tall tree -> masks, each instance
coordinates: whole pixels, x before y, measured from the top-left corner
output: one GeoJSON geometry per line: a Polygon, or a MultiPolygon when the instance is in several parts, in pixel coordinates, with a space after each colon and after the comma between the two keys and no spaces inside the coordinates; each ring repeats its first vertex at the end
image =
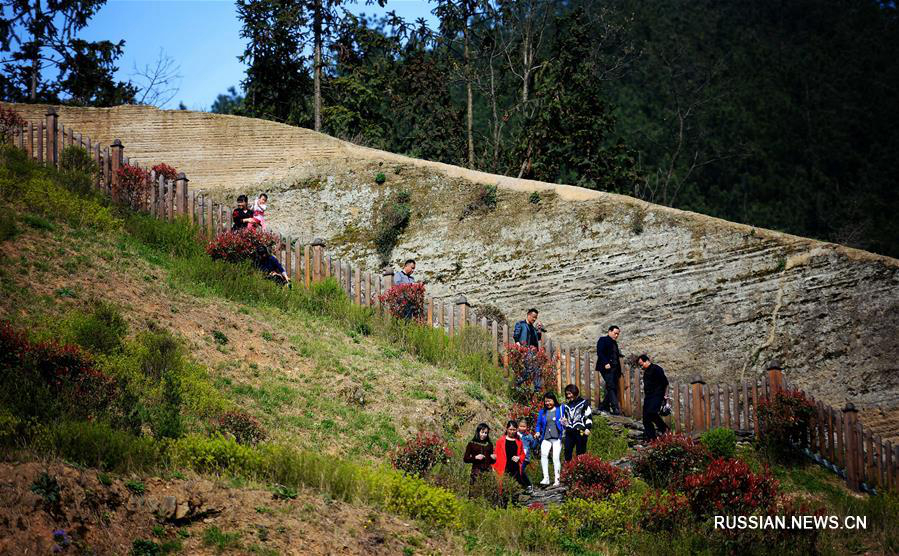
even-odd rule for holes
{"type": "Polygon", "coordinates": [[[0,91],[7,100],[22,101],[69,102],[77,104],[104,106],[132,101],[137,89],[129,83],[115,80],[116,60],[122,55],[124,42],[97,41],[93,42],[78,38],[78,33],[85,27],[92,16],[105,4],[105,0],[48,0],[45,5],[41,0],[5,0],[0,21],[0,51],[3,57],[3,71],[0,77],[0,91]],[[57,76],[48,82],[46,74],[55,70],[57,76]]]}

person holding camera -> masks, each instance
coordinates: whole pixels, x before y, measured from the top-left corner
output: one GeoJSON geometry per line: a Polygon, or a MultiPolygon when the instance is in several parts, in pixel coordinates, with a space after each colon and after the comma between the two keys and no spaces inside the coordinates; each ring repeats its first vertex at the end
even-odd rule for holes
{"type": "Polygon", "coordinates": [[[547,330],[537,319],[538,313],[538,309],[532,308],[527,311],[526,319],[516,322],[513,333],[513,341],[518,344],[529,347],[539,348],[539,343],[543,333],[547,330]]]}
{"type": "Polygon", "coordinates": [[[643,370],[643,381],[644,391],[643,412],[644,440],[650,441],[668,432],[668,427],[660,415],[667,394],[668,380],[662,367],[650,362],[649,355],[643,354],[637,358],[637,363],[643,370]]]}

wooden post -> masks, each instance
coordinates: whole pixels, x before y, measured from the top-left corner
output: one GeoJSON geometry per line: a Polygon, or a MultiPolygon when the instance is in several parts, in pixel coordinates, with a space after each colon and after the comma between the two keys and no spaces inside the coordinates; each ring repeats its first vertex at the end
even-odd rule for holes
{"type": "Polygon", "coordinates": [[[321,268],[322,262],[322,254],[325,243],[323,239],[319,238],[314,238],[311,246],[313,251],[312,270],[312,274],[311,278],[313,282],[319,282],[322,278],[321,268]]]}
{"type": "Polygon", "coordinates": [[[779,362],[775,360],[770,363],[767,370],[767,376],[770,396],[773,398],[779,391],[783,390],[784,380],[783,372],[779,362]]]}
{"type": "Polygon", "coordinates": [[[561,345],[557,345],[555,348],[555,364],[556,374],[557,388],[557,392],[561,392],[564,386],[562,376],[562,356],[561,345]]]}
{"type": "MultiPolygon", "coordinates": [[[[166,186],[166,181],[164,175],[160,174],[157,177],[157,185],[159,204],[159,212],[157,217],[162,220],[167,220],[169,217],[170,200],[168,188],[166,186]]],[[[215,229],[213,236],[218,235],[218,230],[215,229]]],[[[216,219],[213,218],[213,224],[216,219]]]]}
{"type": "Polygon", "coordinates": [[[593,370],[591,364],[591,355],[589,351],[585,353],[585,362],[584,371],[586,391],[586,395],[585,399],[593,403],[592,398],[592,388],[593,370]]]}
{"type": "MultiPolygon", "coordinates": [[[[44,122],[40,122],[37,127],[37,159],[39,163],[43,164],[45,160],[44,140],[46,131],[46,125],[44,122]]],[[[99,149],[99,144],[97,147],[99,149]]],[[[99,156],[99,150],[98,151],[99,156]]]]}
{"type": "Polygon", "coordinates": [[[896,463],[893,454],[892,441],[886,441],[883,446],[885,469],[885,486],[887,491],[894,491],[898,490],[896,480],[896,463]]]}
{"type": "Polygon", "coordinates": [[[672,398],[674,427],[671,429],[676,432],[680,432],[684,429],[681,424],[680,397],[680,384],[674,384],[672,390],[673,394],[672,398]]]}
{"type": "Polygon", "coordinates": [[[752,385],[752,407],[753,427],[754,433],[756,438],[759,438],[760,430],[758,419],[758,405],[759,401],[758,382],[754,381],[752,385]]]}
{"type": "Polygon", "coordinates": [[[725,427],[732,430],[731,409],[731,389],[730,384],[724,384],[724,413],[725,427]]]}
{"type": "MultiPolygon", "coordinates": [[[[623,397],[619,400],[622,414],[628,416],[633,416],[632,411],[632,369],[627,367],[627,370],[623,372],[624,383],[623,385],[624,393],[623,397]]],[[[623,363],[621,369],[625,368],[623,363]]]]}
{"type": "Polygon", "coordinates": [[[55,109],[51,107],[47,110],[46,117],[47,143],[47,161],[50,165],[58,167],[59,161],[58,130],[58,116],[55,109]]]}
{"type": "Polygon", "coordinates": [[[877,483],[877,468],[875,448],[875,443],[872,434],[866,432],[863,433],[864,443],[864,450],[866,466],[866,476],[868,485],[874,487],[877,483]]]}
{"type": "Polygon", "coordinates": [[[292,244],[292,240],[289,236],[285,238],[285,253],[284,268],[286,273],[288,277],[293,277],[293,263],[292,259],[293,251],[292,244]]]}
{"type": "Polygon", "coordinates": [[[815,423],[815,427],[817,434],[818,452],[822,457],[827,458],[827,446],[830,441],[829,438],[829,432],[826,434],[827,429],[826,424],[825,411],[825,407],[822,402],[818,401],[816,405],[817,413],[815,423]]]}
{"type": "Polygon", "coordinates": [[[572,383],[579,389],[581,388],[581,353],[579,348],[575,348],[574,365],[574,379],[572,383]]]}
{"type": "Polygon", "coordinates": [[[182,172],[177,175],[174,185],[179,195],[179,214],[184,215],[187,213],[187,201],[188,197],[187,193],[188,183],[188,179],[185,174],[182,172]]]}
{"type": "Polygon", "coordinates": [[[633,385],[635,397],[634,418],[640,419],[642,415],[643,400],[642,397],[642,383],[641,372],[642,368],[638,365],[635,369],[634,381],[633,385]]]}
{"type": "Polygon", "coordinates": [[[846,466],[847,484],[850,489],[855,490],[859,490],[858,448],[858,440],[856,435],[857,411],[852,403],[847,403],[843,410],[846,444],[846,466]]]}
{"type": "Polygon", "coordinates": [[[744,381],[742,385],[743,394],[742,399],[743,397],[743,430],[750,431],[751,429],[751,416],[750,399],[748,383],[744,381]]]}
{"type": "Polygon", "coordinates": [[[704,405],[702,398],[702,387],[706,384],[698,375],[691,380],[692,396],[691,402],[692,406],[692,427],[694,432],[705,431],[704,414],[705,416],[704,405]]]}
{"type": "Polygon", "coordinates": [[[27,139],[26,150],[29,160],[33,160],[34,156],[34,124],[29,121],[28,126],[27,139]]]}
{"type": "Polygon", "coordinates": [[[353,269],[354,279],[354,291],[353,300],[355,304],[360,305],[362,301],[361,288],[361,270],[357,267],[353,269]]]}
{"type": "Polygon", "coordinates": [[[119,183],[118,171],[123,165],[123,155],[124,147],[119,139],[115,139],[110,147],[110,183],[113,189],[117,191],[119,183]]]}
{"type": "MultiPolygon", "coordinates": [[[[311,249],[309,245],[304,245],[304,265],[303,265],[305,276],[305,280],[304,278],[306,288],[311,287],[311,283],[312,278],[311,273],[311,249]]],[[[352,299],[351,295],[349,299],[352,299]]]]}
{"type": "Polygon", "coordinates": [[[446,332],[446,306],[443,301],[439,301],[437,309],[437,324],[439,329],[446,332]]]}
{"type": "Polygon", "coordinates": [[[683,385],[682,398],[684,405],[684,428],[687,433],[692,433],[693,429],[692,407],[691,400],[691,394],[690,385],[683,385]]]}
{"type": "Polygon", "coordinates": [[[460,295],[455,301],[455,305],[459,307],[459,323],[457,333],[461,332],[467,322],[468,309],[470,309],[470,305],[464,295],[460,295]]]}

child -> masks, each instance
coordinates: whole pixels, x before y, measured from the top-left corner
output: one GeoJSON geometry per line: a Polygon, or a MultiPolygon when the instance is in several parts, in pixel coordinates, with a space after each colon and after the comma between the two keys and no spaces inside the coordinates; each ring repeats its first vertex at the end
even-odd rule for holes
{"type": "Polygon", "coordinates": [[[523,487],[530,490],[531,486],[527,476],[523,474],[523,467],[525,456],[522,442],[518,437],[518,422],[511,420],[507,422],[505,435],[497,441],[495,450],[496,460],[493,467],[501,478],[504,473],[508,473],[523,487]]]}
{"type": "Polygon", "coordinates": [[[254,202],[253,209],[253,225],[258,225],[260,228],[265,229],[265,214],[267,207],[267,194],[263,193],[262,192],[254,202]]]}
{"type": "Polygon", "coordinates": [[[526,469],[528,464],[531,459],[532,453],[538,448],[538,443],[534,436],[529,433],[529,427],[528,418],[523,417],[518,420],[518,436],[522,442],[525,455],[524,463],[522,467],[522,474],[526,475],[526,469]]]}
{"type": "Polygon", "coordinates": [[[553,486],[559,486],[560,473],[561,469],[560,460],[561,444],[564,428],[562,424],[562,412],[554,393],[549,392],[544,395],[544,408],[540,410],[537,419],[535,437],[542,440],[540,448],[541,452],[541,463],[543,478],[540,484],[547,487],[550,483],[549,476],[549,454],[552,450],[553,457],[554,477],[553,486]]]}
{"type": "Polygon", "coordinates": [[[485,423],[480,423],[476,428],[473,439],[467,445],[463,458],[463,462],[472,464],[471,477],[470,482],[473,486],[477,477],[481,474],[490,470],[496,458],[492,444],[489,437],[490,427],[485,423]]]}

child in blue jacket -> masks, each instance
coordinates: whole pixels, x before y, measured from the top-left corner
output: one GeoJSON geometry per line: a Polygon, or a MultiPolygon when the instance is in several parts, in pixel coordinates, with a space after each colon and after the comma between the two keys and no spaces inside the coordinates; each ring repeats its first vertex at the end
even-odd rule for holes
{"type": "Polygon", "coordinates": [[[526,467],[531,459],[531,455],[538,449],[538,442],[531,433],[530,435],[528,419],[523,417],[518,420],[518,435],[522,443],[525,455],[525,459],[522,468],[522,475],[526,474],[526,467]]]}

